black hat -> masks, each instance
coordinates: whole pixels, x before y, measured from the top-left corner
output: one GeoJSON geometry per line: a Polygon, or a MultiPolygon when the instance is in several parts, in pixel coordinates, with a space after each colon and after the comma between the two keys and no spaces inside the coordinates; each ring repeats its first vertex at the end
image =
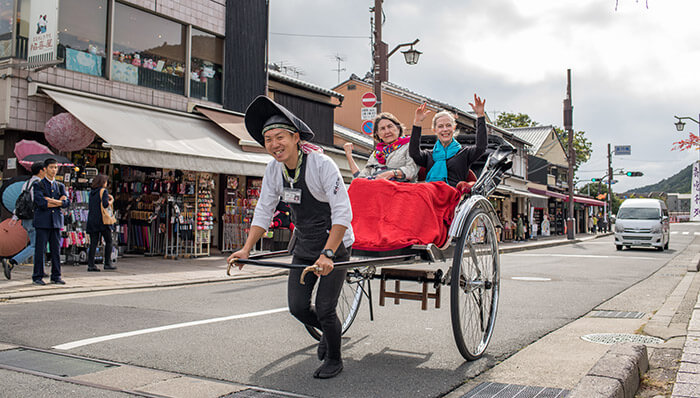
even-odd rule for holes
{"type": "Polygon", "coordinates": [[[244,120],[246,129],[251,136],[264,147],[263,128],[270,123],[280,123],[280,121],[287,121],[289,125],[293,126],[300,135],[300,140],[309,141],[313,139],[314,134],[308,125],[283,106],[276,103],[266,96],[259,96],[253,100],[246,110],[244,120]]]}

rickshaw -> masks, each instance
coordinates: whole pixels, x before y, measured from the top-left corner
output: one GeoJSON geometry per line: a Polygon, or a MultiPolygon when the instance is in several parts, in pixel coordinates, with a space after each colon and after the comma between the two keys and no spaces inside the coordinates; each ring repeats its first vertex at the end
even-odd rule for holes
{"type": "MultiPolygon", "coordinates": [[[[352,258],[348,261],[334,263],[335,269],[348,269],[345,283],[340,295],[337,312],[342,324],[342,334],[346,333],[354,321],[364,296],[369,299],[370,320],[373,320],[372,290],[369,281],[373,279],[381,279],[380,306],[386,297],[393,297],[398,304],[396,293],[384,293],[384,286],[387,279],[395,279],[398,292],[398,281],[415,281],[423,283],[423,293],[408,293],[402,297],[419,294],[423,296],[424,310],[427,285],[433,285],[437,293],[436,307],[439,307],[439,286],[449,286],[451,321],[454,338],[460,353],[468,362],[482,357],[492,337],[497,313],[500,283],[500,267],[497,228],[502,226],[493,207],[487,198],[494,192],[504,175],[511,168],[514,147],[498,136],[489,135],[487,152],[471,167],[472,171],[478,171],[478,178],[470,184],[470,190],[461,195],[449,227],[447,241],[439,247],[435,244],[415,245],[398,250],[382,251],[360,251],[353,249],[352,258]],[[383,269],[424,262],[450,264],[446,272],[439,269],[429,272],[377,273],[377,267],[383,269]]],[[[314,271],[314,266],[310,266],[271,261],[270,258],[291,255],[293,237],[287,250],[252,255],[249,259],[238,259],[235,263],[293,269],[304,268],[300,283],[303,283],[305,274],[314,271]]],[[[305,325],[310,335],[318,341],[321,337],[321,332],[312,326],[305,325]]],[[[229,274],[233,263],[227,268],[229,274]]]]}

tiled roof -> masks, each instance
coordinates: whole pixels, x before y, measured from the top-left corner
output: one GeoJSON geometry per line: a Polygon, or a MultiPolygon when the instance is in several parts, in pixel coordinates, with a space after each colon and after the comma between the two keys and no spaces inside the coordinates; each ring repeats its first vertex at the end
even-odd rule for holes
{"type": "Polygon", "coordinates": [[[268,69],[268,74],[271,78],[288,83],[295,86],[312,90],[325,95],[332,96],[338,98],[342,101],[344,97],[344,95],[317,85],[300,80],[276,71],[272,69],[268,69]]]}
{"type": "Polygon", "coordinates": [[[555,128],[550,125],[548,126],[522,127],[520,128],[508,128],[506,130],[531,144],[531,146],[528,150],[529,153],[534,155],[538,152],[549,135],[555,128]]]}

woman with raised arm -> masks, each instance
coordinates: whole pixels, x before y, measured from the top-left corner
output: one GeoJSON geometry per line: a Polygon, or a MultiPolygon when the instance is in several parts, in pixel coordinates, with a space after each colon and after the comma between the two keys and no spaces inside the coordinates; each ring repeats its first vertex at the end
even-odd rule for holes
{"type": "Polygon", "coordinates": [[[454,137],[456,126],[455,118],[450,112],[442,111],[435,114],[432,121],[432,131],[437,136],[437,140],[432,150],[420,150],[421,125],[430,112],[425,103],[416,109],[409,147],[409,155],[418,166],[425,167],[428,172],[425,182],[443,181],[454,187],[461,181],[467,181],[471,164],[479,158],[485,152],[487,144],[487,138],[485,118],[485,100],[474,94],[474,103],[469,104],[477,115],[476,145],[461,146],[454,137]]]}
{"type": "Polygon", "coordinates": [[[375,150],[370,156],[364,168],[360,170],[352,157],[353,143],[346,143],[344,147],[347,160],[354,177],[372,177],[376,179],[392,179],[396,181],[402,181],[415,182],[417,175],[418,167],[408,154],[408,144],[411,138],[404,135],[404,127],[394,115],[385,112],[380,114],[375,118],[373,136],[376,144],[375,150]]]}

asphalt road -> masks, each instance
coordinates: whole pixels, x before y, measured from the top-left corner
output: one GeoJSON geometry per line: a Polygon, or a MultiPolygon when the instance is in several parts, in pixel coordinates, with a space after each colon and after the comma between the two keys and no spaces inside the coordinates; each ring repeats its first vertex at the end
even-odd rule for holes
{"type": "MultiPolygon", "coordinates": [[[[698,226],[673,224],[670,250],[662,252],[649,249],[616,250],[611,236],[583,243],[507,254],[501,256],[501,293],[496,329],[485,357],[475,362],[465,362],[456,349],[450,325],[449,289],[443,290],[442,308],[420,311],[420,302],[408,301],[398,306],[388,303],[384,308],[376,305],[378,283],[372,285],[375,295],[375,321],[370,321],[366,300],[353,325],[344,338],[345,371],[335,379],[321,381],[310,377],[319,364],[315,356],[315,342],[298,322],[286,312],[286,278],[278,278],[104,294],[87,294],[68,298],[52,297],[37,301],[0,304],[0,342],[50,349],[56,346],[85,339],[164,326],[271,310],[279,311],[255,316],[221,320],[107,340],[63,350],[67,353],[314,396],[355,397],[375,396],[392,397],[419,396],[439,396],[548,333],[583,315],[601,303],[652,274],[692,241],[698,226]]],[[[448,266],[439,264],[445,272],[448,266]]]]}

